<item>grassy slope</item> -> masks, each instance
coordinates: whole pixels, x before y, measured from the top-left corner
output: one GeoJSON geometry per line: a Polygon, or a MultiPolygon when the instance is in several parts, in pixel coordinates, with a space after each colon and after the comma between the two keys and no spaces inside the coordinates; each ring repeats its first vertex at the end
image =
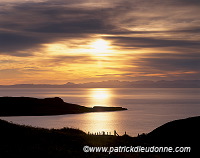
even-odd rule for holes
{"type": "Polygon", "coordinates": [[[162,154],[156,153],[113,153],[109,155],[108,153],[84,153],[82,149],[84,145],[93,146],[149,146],[192,146],[192,154],[198,153],[199,149],[199,143],[198,145],[200,139],[198,126],[200,122],[200,117],[195,117],[182,120],[173,121],[166,124],[158,128],[146,135],[141,136],[137,137],[121,136],[94,136],[88,135],[80,130],[68,128],[59,129],[59,130],[54,129],[48,130],[50,129],[37,128],[26,126],[18,125],[6,122],[7,121],[0,120],[0,157],[65,157],[73,157],[77,158],[82,157],[92,157],[96,158],[109,157],[123,157],[127,158],[131,157],[140,158],[146,158],[150,157],[155,158],[164,157],[162,158],[183,157],[191,157],[191,153],[166,153],[162,154]]]}
{"type": "MultiPolygon", "coordinates": [[[[0,120],[0,156],[3,157],[46,157],[73,157],[77,158],[82,157],[93,157],[97,158],[108,157],[138,157],[137,153],[133,153],[129,154],[125,153],[113,153],[109,155],[108,153],[87,153],[87,154],[83,152],[83,146],[87,145],[92,146],[122,146],[127,145],[125,146],[136,145],[142,145],[142,143],[136,138],[131,137],[127,136],[94,136],[88,135],[80,130],[68,128],[64,128],[59,130],[53,129],[50,130],[41,128],[37,128],[26,126],[18,125],[6,122],[7,121],[0,120]]],[[[145,157],[150,154],[144,154],[140,154],[139,153],[140,157],[145,157]]],[[[155,156],[155,154],[150,156],[155,156]]]]}

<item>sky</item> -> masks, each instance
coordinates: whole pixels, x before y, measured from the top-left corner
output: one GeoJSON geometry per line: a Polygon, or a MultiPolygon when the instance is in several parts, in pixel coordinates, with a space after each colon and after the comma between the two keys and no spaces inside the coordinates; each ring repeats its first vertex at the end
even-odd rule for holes
{"type": "Polygon", "coordinates": [[[133,0],[46,0],[0,0],[0,85],[21,84],[63,84],[69,82],[81,83],[85,82],[111,80],[131,81],[140,80],[181,80],[200,79],[200,1],[196,0],[133,0]]]}

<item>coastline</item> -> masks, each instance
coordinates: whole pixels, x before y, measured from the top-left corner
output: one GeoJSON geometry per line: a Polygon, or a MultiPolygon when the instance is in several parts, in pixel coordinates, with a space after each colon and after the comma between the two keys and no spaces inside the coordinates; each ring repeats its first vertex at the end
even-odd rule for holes
{"type": "Polygon", "coordinates": [[[43,116],[60,115],[73,114],[77,114],[91,112],[101,112],[116,111],[120,111],[127,110],[127,108],[119,107],[112,107],[94,106],[93,108],[64,102],[61,98],[57,97],[51,98],[47,98],[41,99],[29,97],[0,97],[0,101],[2,106],[0,108],[0,116],[43,116]]]}

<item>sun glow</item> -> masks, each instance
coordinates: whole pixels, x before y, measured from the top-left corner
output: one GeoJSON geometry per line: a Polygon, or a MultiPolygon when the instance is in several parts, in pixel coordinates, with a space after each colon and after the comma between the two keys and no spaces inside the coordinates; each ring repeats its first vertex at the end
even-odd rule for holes
{"type": "Polygon", "coordinates": [[[98,40],[97,40],[91,44],[91,47],[98,50],[107,50],[109,47],[109,45],[107,41],[100,39],[98,40]]]}
{"type": "Polygon", "coordinates": [[[101,39],[99,39],[95,41],[90,44],[90,45],[92,52],[96,54],[97,55],[104,55],[110,51],[109,49],[111,48],[110,43],[108,41],[101,39]]]}

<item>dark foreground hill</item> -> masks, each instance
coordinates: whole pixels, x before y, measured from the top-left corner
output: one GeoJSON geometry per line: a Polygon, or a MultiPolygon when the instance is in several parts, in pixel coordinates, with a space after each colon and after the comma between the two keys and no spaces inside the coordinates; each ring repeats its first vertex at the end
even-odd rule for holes
{"type": "Polygon", "coordinates": [[[170,122],[167,123],[157,128],[151,132],[146,135],[147,139],[145,140],[149,143],[147,144],[152,144],[158,146],[163,146],[182,147],[191,147],[191,152],[194,153],[198,153],[199,155],[200,143],[200,127],[199,129],[200,121],[200,116],[196,117],[193,117],[185,119],[177,120],[170,122]]]}
{"type": "Polygon", "coordinates": [[[32,157],[45,157],[49,158],[52,157],[59,158],[64,157],[71,158],[80,158],[78,157],[87,158],[103,158],[101,157],[110,158],[122,158],[173,158],[194,157],[199,154],[199,144],[200,137],[199,132],[200,116],[191,118],[180,120],[170,122],[164,125],[159,127],[148,134],[144,134],[137,137],[131,137],[126,135],[122,136],[109,136],[103,135],[99,136],[95,135],[88,135],[80,130],[68,128],[59,129],[59,130],[54,129],[48,130],[50,129],[37,128],[26,126],[18,125],[6,122],[7,121],[0,120],[0,157],[13,157],[17,158],[32,157]],[[83,148],[85,145],[93,147],[99,146],[108,147],[125,147],[135,146],[150,147],[154,146],[161,147],[191,147],[191,152],[189,153],[181,152],[183,153],[177,153],[173,152],[167,153],[149,153],[144,153],[139,152],[135,153],[118,152],[109,154],[104,152],[88,153],[83,153],[83,148]]]}
{"type": "Polygon", "coordinates": [[[114,111],[127,110],[126,108],[118,107],[95,107],[91,108],[78,105],[64,102],[61,98],[57,97],[53,98],[48,98],[42,99],[26,97],[0,97],[0,116],[33,116],[50,115],[54,115],[71,114],[89,112],[97,112],[110,111],[114,111]]]}

